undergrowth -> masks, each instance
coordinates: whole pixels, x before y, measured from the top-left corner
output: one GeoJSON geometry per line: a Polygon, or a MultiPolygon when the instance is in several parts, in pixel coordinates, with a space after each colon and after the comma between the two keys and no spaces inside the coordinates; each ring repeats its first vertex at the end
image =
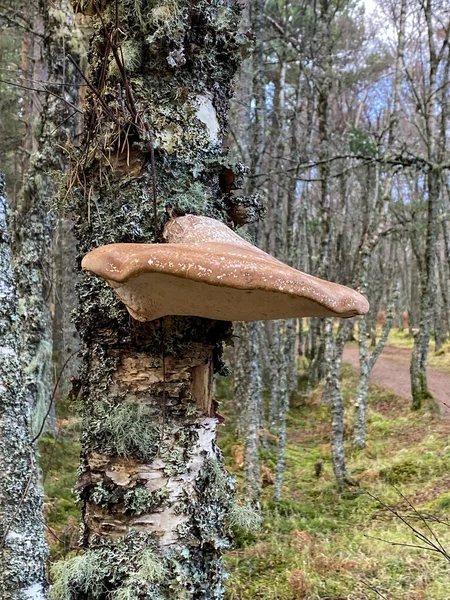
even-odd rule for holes
{"type": "MultiPolygon", "coordinates": [[[[427,362],[428,366],[448,372],[450,372],[450,342],[448,341],[443,344],[441,349],[436,352],[434,339],[431,339],[429,346],[429,352],[427,362]]],[[[399,348],[412,349],[414,345],[414,340],[407,329],[402,330],[398,329],[392,329],[389,334],[388,340],[388,344],[399,348]]]]}
{"type": "MultiPolygon", "coordinates": [[[[349,469],[360,484],[360,488],[341,494],[337,492],[332,471],[329,440],[330,420],[328,408],[320,404],[321,390],[315,390],[310,398],[292,397],[288,424],[288,440],[283,498],[279,504],[272,502],[273,486],[264,487],[262,502],[264,520],[259,531],[251,535],[237,536],[237,549],[228,554],[227,561],[231,573],[226,600],[291,600],[296,597],[311,600],[366,600],[381,598],[392,600],[446,600],[450,597],[449,566],[445,559],[436,553],[401,545],[418,543],[408,528],[383,507],[383,503],[394,507],[403,514],[413,511],[400,494],[404,494],[419,511],[437,513],[446,522],[450,516],[450,446],[448,442],[450,424],[427,412],[411,413],[409,403],[388,391],[372,387],[369,394],[368,443],[365,450],[352,449],[352,418],[357,382],[352,368],[344,363],[342,388],[347,413],[345,421],[346,451],[349,469]],[[323,464],[322,476],[318,479],[314,467],[320,460],[323,464]]],[[[232,448],[242,443],[234,437],[232,404],[228,400],[227,386],[222,384],[218,389],[223,401],[222,409],[228,420],[218,440],[228,458],[228,465],[242,485],[243,472],[234,462],[232,448]]],[[[276,463],[276,444],[261,451],[262,468],[273,470],[276,463]]],[[[450,530],[448,526],[434,524],[433,528],[444,546],[450,549],[450,530]]],[[[304,379],[301,373],[299,389],[304,389],[304,379]]]]}
{"type": "MultiPolygon", "coordinates": [[[[369,397],[367,448],[363,450],[352,449],[352,417],[357,383],[352,368],[344,363],[342,387],[346,408],[345,431],[348,468],[361,487],[341,495],[337,492],[332,471],[329,439],[330,421],[328,408],[320,403],[321,389],[315,390],[308,399],[301,394],[291,397],[285,477],[282,501],[277,503],[272,502],[273,488],[268,477],[263,492],[262,503],[263,521],[261,527],[244,530],[240,526],[256,525],[258,518],[251,507],[237,505],[233,515],[236,549],[227,555],[227,565],[231,574],[227,584],[227,600],[292,600],[298,598],[309,600],[370,600],[384,597],[390,600],[447,600],[450,596],[449,565],[439,554],[409,547],[417,543],[409,528],[383,508],[383,503],[394,507],[404,515],[413,511],[403,496],[420,512],[436,514],[445,521],[450,520],[450,422],[424,411],[411,413],[408,401],[395,396],[391,392],[371,387],[369,397]],[[317,478],[315,465],[322,462],[322,475],[317,478]]],[[[46,508],[49,524],[59,541],[49,534],[54,556],[60,556],[76,543],[76,529],[72,523],[80,517],[71,490],[75,482],[79,451],[76,423],[70,419],[62,429],[57,440],[47,435],[40,445],[46,495],[46,508]]],[[[233,458],[242,442],[235,437],[233,406],[230,397],[230,379],[218,379],[217,393],[226,422],[219,429],[219,440],[228,468],[242,485],[243,471],[233,458]]],[[[276,438],[268,437],[260,455],[263,473],[274,473],[277,455],[276,438]]],[[[433,523],[433,529],[445,548],[450,548],[450,527],[433,523]]],[[[123,588],[117,600],[127,600],[128,588],[123,588]]],[[[300,390],[305,386],[304,373],[300,373],[300,390]]]]}

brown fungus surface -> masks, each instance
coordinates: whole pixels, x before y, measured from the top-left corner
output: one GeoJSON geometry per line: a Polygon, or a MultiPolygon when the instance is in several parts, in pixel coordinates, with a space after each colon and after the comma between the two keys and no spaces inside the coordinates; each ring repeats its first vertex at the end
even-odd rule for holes
{"type": "Polygon", "coordinates": [[[149,321],[168,315],[188,315],[218,320],[237,321],[263,320],[302,317],[350,317],[367,313],[370,305],[361,294],[344,286],[319,279],[288,266],[244,240],[224,224],[211,218],[189,215],[173,219],[165,227],[164,234],[167,244],[112,244],[99,247],[83,257],[82,267],[105,279],[125,304],[131,315],[139,321],[149,321]]]}

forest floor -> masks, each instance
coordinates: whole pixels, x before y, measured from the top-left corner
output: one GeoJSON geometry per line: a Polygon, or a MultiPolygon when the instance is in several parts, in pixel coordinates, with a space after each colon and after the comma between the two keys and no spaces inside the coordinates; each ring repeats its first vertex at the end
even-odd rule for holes
{"type": "MultiPolygon", "coordinates": [[[[378,386],[392,391],[396,394],[412,401],[410,377],[410,364],[412,348],[387,345],[378,359],[372,371],[370,381],[378,386]]],[[[427,380],[429,389],[439,406],[443,417],[450,418],[450,373],[440,369],[427,367],[427,380]]],[[[356,343],[348,343],[344,350],[344,360],[359,370],[359,351],[356,343]]]]}
{"type": "MultiPolygon", "coordinates": [[[[336,487],[331,467],[329,406],[321,404],[321,387],[306,398],[302,393],[291,395],[285,477],[281,503],[272,502],[273,488],[270,481],[276,471],[277,449],[276,437],[270,438],[260,454],[265,483],[262,500],[264,522],[257,532],[236,531],[236,549],[228,554],[226,559],[230,575],[227,585],[227,600],[374,600],[382,598],[393,600],[448,600],[450,596],[449,564],[440,553],[408,546],[426,545],[397,517],[387,509],[386,504],[430,538],[435,534],[444,548],[450,548],[450,419],[442,419],[430,410],[411,412],[409,399],[374,385],[370,387],[368,417],[368,443],[365,450],[355,450],[351,445],[353,411],[357,382],[355,369],[345,362],[342,371],[342,389],[346,407],[345,444],[349,470],[360,486],[340,494],[336,487]],[[316,478],[315,467],[318,462],[323,462],[322,476],[316,478]],[[432,520],[426,526],[416,512],[432,520]]],[[[79,423],[63,402],[58,408],[58,436],[45,435],[40,444],[40,460],[44,477],[49,542],[52,548],[52,559],[64,557],[76,548],[78,540],[80,512],[72,492],[79,460],[79,423]]],[[[220,429],[219,444],[223,450],[227,467],[236,477],[239,491],[243,482],[242,442],[235,438],[235,422],[231,392],[231,379],[219,378],[217,393],[226,422],[220,429]]],[[[300,369],[300,391],[306,387],[306,372],[300,369]]]]}

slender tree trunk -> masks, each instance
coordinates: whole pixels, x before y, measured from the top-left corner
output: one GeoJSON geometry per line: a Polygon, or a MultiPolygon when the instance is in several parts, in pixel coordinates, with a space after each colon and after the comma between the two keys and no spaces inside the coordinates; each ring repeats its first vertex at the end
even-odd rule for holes
{"type": "MultiPolygon", "coordinates": [[[[319,175],[320,181],[319,212],[320,226],[319,257],[316,271],[317,277],[328,278],[330,262],[330,240],[331,236],[330,221],[330,203],[329,186],[330,164],[328,160],[330,151],[329,142],[329,99],[332,82],[332,50],[333,40],[330,29],[330,0],[320,0],[317,9],[317,23],[320,48],[318,53],[316,70],[318,80],[317,84],[318,92],[317,100],[318,140],[319,175]]],[[[322,327],[320,319],[311,319],[311,333],[315,341],[310,345],[313,351],[307,388],[308,394],[316,383],[326,375],[323,369],[324,338],[320,335],[322,327]]]]}
{"type": "Polygon", "coordinates": [[[255,0],[249,3],[250,15],[250,20],[253,32],[255,36],[255,45],[252,58],[253,75],[252,82],[252,95],[254,103],[254,121],[252,124],[251,141],[250,164],[250,173],[251,177],[249,180],[251,188],[248,193],[255,193],[257,186],[257,177],[261,172],[264,157],[266,110],[266,101],[264,67],[264,40],[263,36],[264,26],[264,0],[255,0]]]}
{"type": "Polygon", "coordinates": [[[324,392],[330,405],[332,421],[331,442],[333,469],[339,489],[342,489],[349,485],[355,485],[355,481],[352,479],[347,470],[345,458],[344,443],[344,406],[340,387],[339,374],[341,365],[344,346],[352,326],[352,320],[341,320],[338,332],[336,339],[334,339],[333,330],[333,319],[325,319],[325,330],[324,334],[325,344],[325,358],[327,365],[327,370],[326,387],[324,392]]]}
{"type": "Polygon", "coordinates": [[[280,376],[279,359],[281,351],[281,342],[279,326],[278,322],[274,321],[266,324],[266,331],[269,350],[269,423],[270,430],[277,435],[280,424],[279,421],[280,399],[280,376]]]}
{"type": "Polygon", "coordinates": [[[428,186],[428,212],[425,257],[421,280],[420,317],[419,330],[414,339],[414,346],[410,368],[412,396],[413,398],[412,407],[415,411],[421,408],[425,400],[433,400],[432,396],[428,389],[426,371],[426,366],[434,312],[435,292],[435,268],[437,244],[437,219],[440,190],[440,173],[429,172],[427,176],[428,186]]]}
{"type": "Polygon", "coordinates": [[[77,299],[76,284],[78,280],[78,273],[76,269],[76,258],[77,254],[76,243],[73,232],[73,221],[61,218],[57,221],[54,248],[54,259],[53,311],[53,360],[57,376],[62,375],[60,382],[55,392],[55,402],[69,393],[71,379],[76,377],[79,365],[75,354],[80,347],[80,341],[73,320],[72,316],[77,306],[77,299]]]}
{"type": "Polygon", "coordinates": [[[285,453],[287,438],[287,415],[289,408],[288,377],[286,355],[287,357],[286,346],[287,339],[286,332],[287,320],[276,322],[280,330],[280,339],[281,341],[279,359],[279,390],[280,396],[278,421],[279,425],[279,434],[277,470],[274,492],[274,501],[279,502],[281,498],[283,481],[285,468],[285,453]]]}
{"type": "Polygon", "coordinates": [[[450,305],[448,295],[449,288],[448,287],[448,279],[446,276],[447,271],[445,262],[442,259],[439,251],[437,254],[437,270],[439,278],[439,285],[442,301],[442,321],[443,333],[444,339],[447,339],[450,333],[450,305]]]}
{"type": "Polygon", "coordinates": [[[439,295],[437,295],[435,300],[434,323],[434,351],[437,352],[442,349],[443,341],[443,317],[442,310],[441,299],[439,295]]]}
{"type": "MultiPolygon", "coordinates": [[[[372,352],[370,353],[368,348],[367,327],[367,320],[364,316],[359,318],[359,349],[360,369],[356,402],[356,408],[354,422],[354,446],[360,449],[364,448],[366,444],[366,424],[367,398],[370,374],[376,362],[387,342],[388,336],[392,326],[394,315],[394,311],[398,296],[398,291],[397,289],[392,292],[392,296],[386,314],[381,335],[372,352]]],[[[366,260],[370,260],[370,255],[366,255],[366,260]]],[[[367,277],[363,274],[363,281],[367,277]]],[[[365,287],[362,285],[361,290],[365,287]]]]}
{"type": "MultiPolygon", "coordinates": [[[[241,394],[241,414],[245,417],[237,419],[238,434],[244,438],[244,462],[246,497],[257,501],[261,493],[259,458],[258,452],[259,444],[259,429],[263,427],[264,413],[260,367],[260,343],[258,322],[239,324],[241,330],[239,343],[243,345],[241,364],[235,366],[235,388],[238,387],[241,394]],[[240,376],[241,382],[236,380],[240,376]]],[[[249,139],[250,177],[246,180],[245,191],[250,196],[257,194],[259,186],[258,179],[263,161],[265,140],[264,136],[266,107],[263,46],[264,6],[263,0],[257,0],[248,4],[250,25],[255,38],[255,44],[252,56],[251,103],[251,124],[249,130],[249,139]]],[[[254,237],[257,244],[261,232],[257,225],[252,225],[248,232],[254,237]]]]}
{"type": "Polygon", "coordinates": [[[7,210],[3,178],[0,174],[0,475],[0,597],[4,600],[44,600],[46,595],[45,564],[47,552],[43,529],[43,494],[40,486],[35,446],[32,442],[31,426],[31,408],[24,387],[20,360],[21,342],[17,299],[11,264],[11,257],[7,227],[7,210]]]}
{"type": "MultiPolygon", "coordinates": [[[[77,322],[83,346],[80,379],[83,423],[81,468],[77,489],[83,504],[83,555],[54,567],[54,598],[103,600],[108,596],[121,599],[137,596],[166,599],[219,600],[224,593],[222,553],[230,547],[230,526],[236,518],[232,481],[223,469],[221,454],[215,443],[216,415],[211,388],[213,369],[221,371],[220,342],[231,335],[229,323],[177,316],[143,324],[134,321],[104,282],[84,273],[79,286],[80,305],[77,322]]],[[[87,6],[92,15],[94,32],[90,52],[90,73],[92,88],[88,96],[85,146],[71,179],[72,205],[77,215],[76,232],[81,255],[97,246],[113,242],[150,242],[158,240],[166,203],[176,212],[204,214],[227,220],[226,208],[218,177],[228,160],[221,149],[233,76],[239,63],[238,23],[240,12],[239,2],[196,2],[188,0],[149,7],[138,1],[132,7],[120,0],[87,6]],[[156,179],[156,217],[152,190],[156,179]]]]}
{"type": "Polygon", "coordinates": [[[252,322],[248,324],[248,338],[249,342],[248,363],[249,373],[248,392],[244,409],[246,430],[245,434],[244,453],[244,464],[246,479],[246,496],[250,499],[258,501],[261,493],[260,471],[258,451],[259,443],[260,415],[260,408],[262,401],[262,388],[259,361],[259,347],[258,322],[252,322]]]}
{"type": "Polygon", "coordinates": [[[244,322],[239,322],[234,324],[233,331],[234,356],[233,357],[233,398],[236,415],[236,433],[238,438],[245,438],[246,425],[245,421],[241,417],[245,408],[248,394],[249,378],[248,333],[248,324],[244,322]]]}
{"type": "MultiPolygon", "coordinates": [[[[435,270],[437,246],[438,212],[441,189],[441,172],[436,169],[429,169],[426,176],[427,192],[427,222],[424,259],[422,265],[421,280],[420,317],[419,330],[415,338],[410,370],[411,375],[412,403],[412,408],[416,410],[422,407],[424,400],[433,400],[427,384],[426,366],[434,311],[435,293],[435,270]]],[[[427,40],[429,56],[429,64],[426,100],[424,106],[424,119],[427,149],[427,157],[430,162],[438,163],[442,160],[443,140],[438,139],[442,129],[437,128],[437,120],[439,96],[438,91],[440,84],[438,80],[438,74],[441,58],[436,48],[435,39],[435,30],[433,22],[433,8],[431,0],[427,0],[421,6],[427,30],[427,40]]],[[[447,115],[443,117],[444,124],[447,115]]],[[[446,40],[448,43],[448,32],[446,40]]]]}

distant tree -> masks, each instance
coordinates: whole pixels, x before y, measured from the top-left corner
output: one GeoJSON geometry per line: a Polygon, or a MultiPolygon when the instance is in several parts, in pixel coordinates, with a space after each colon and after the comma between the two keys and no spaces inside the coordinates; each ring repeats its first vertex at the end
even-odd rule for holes
{"type": "Polygon", "coordinates": [[[423,172],[426,197],[426,223],[425,242],[423,252],[417,251],[416,255],[420,270],[420,316],[419,329],[414,341],[414,347],[411,365],[411,381],[414,409],[421,408],[423,401],[431,397],[427,384],[426,365],[436,303],[436,261],[438,234],[438,221],[444,173],[448,167],[447,145],[446,141],[449,115],[448,110],[450,52],[449,48],[450,30],[450,17],[440,1],[427,0],[417,4],[417,12],[411,18],[420,29],[417,41],[421,53],[415,53],[411,63],[404,58],[404,67],[410,91],[414,99],[415,107],[414,123],[421,137],[421,151],[417,158],[424,166],[423,172]]]}

